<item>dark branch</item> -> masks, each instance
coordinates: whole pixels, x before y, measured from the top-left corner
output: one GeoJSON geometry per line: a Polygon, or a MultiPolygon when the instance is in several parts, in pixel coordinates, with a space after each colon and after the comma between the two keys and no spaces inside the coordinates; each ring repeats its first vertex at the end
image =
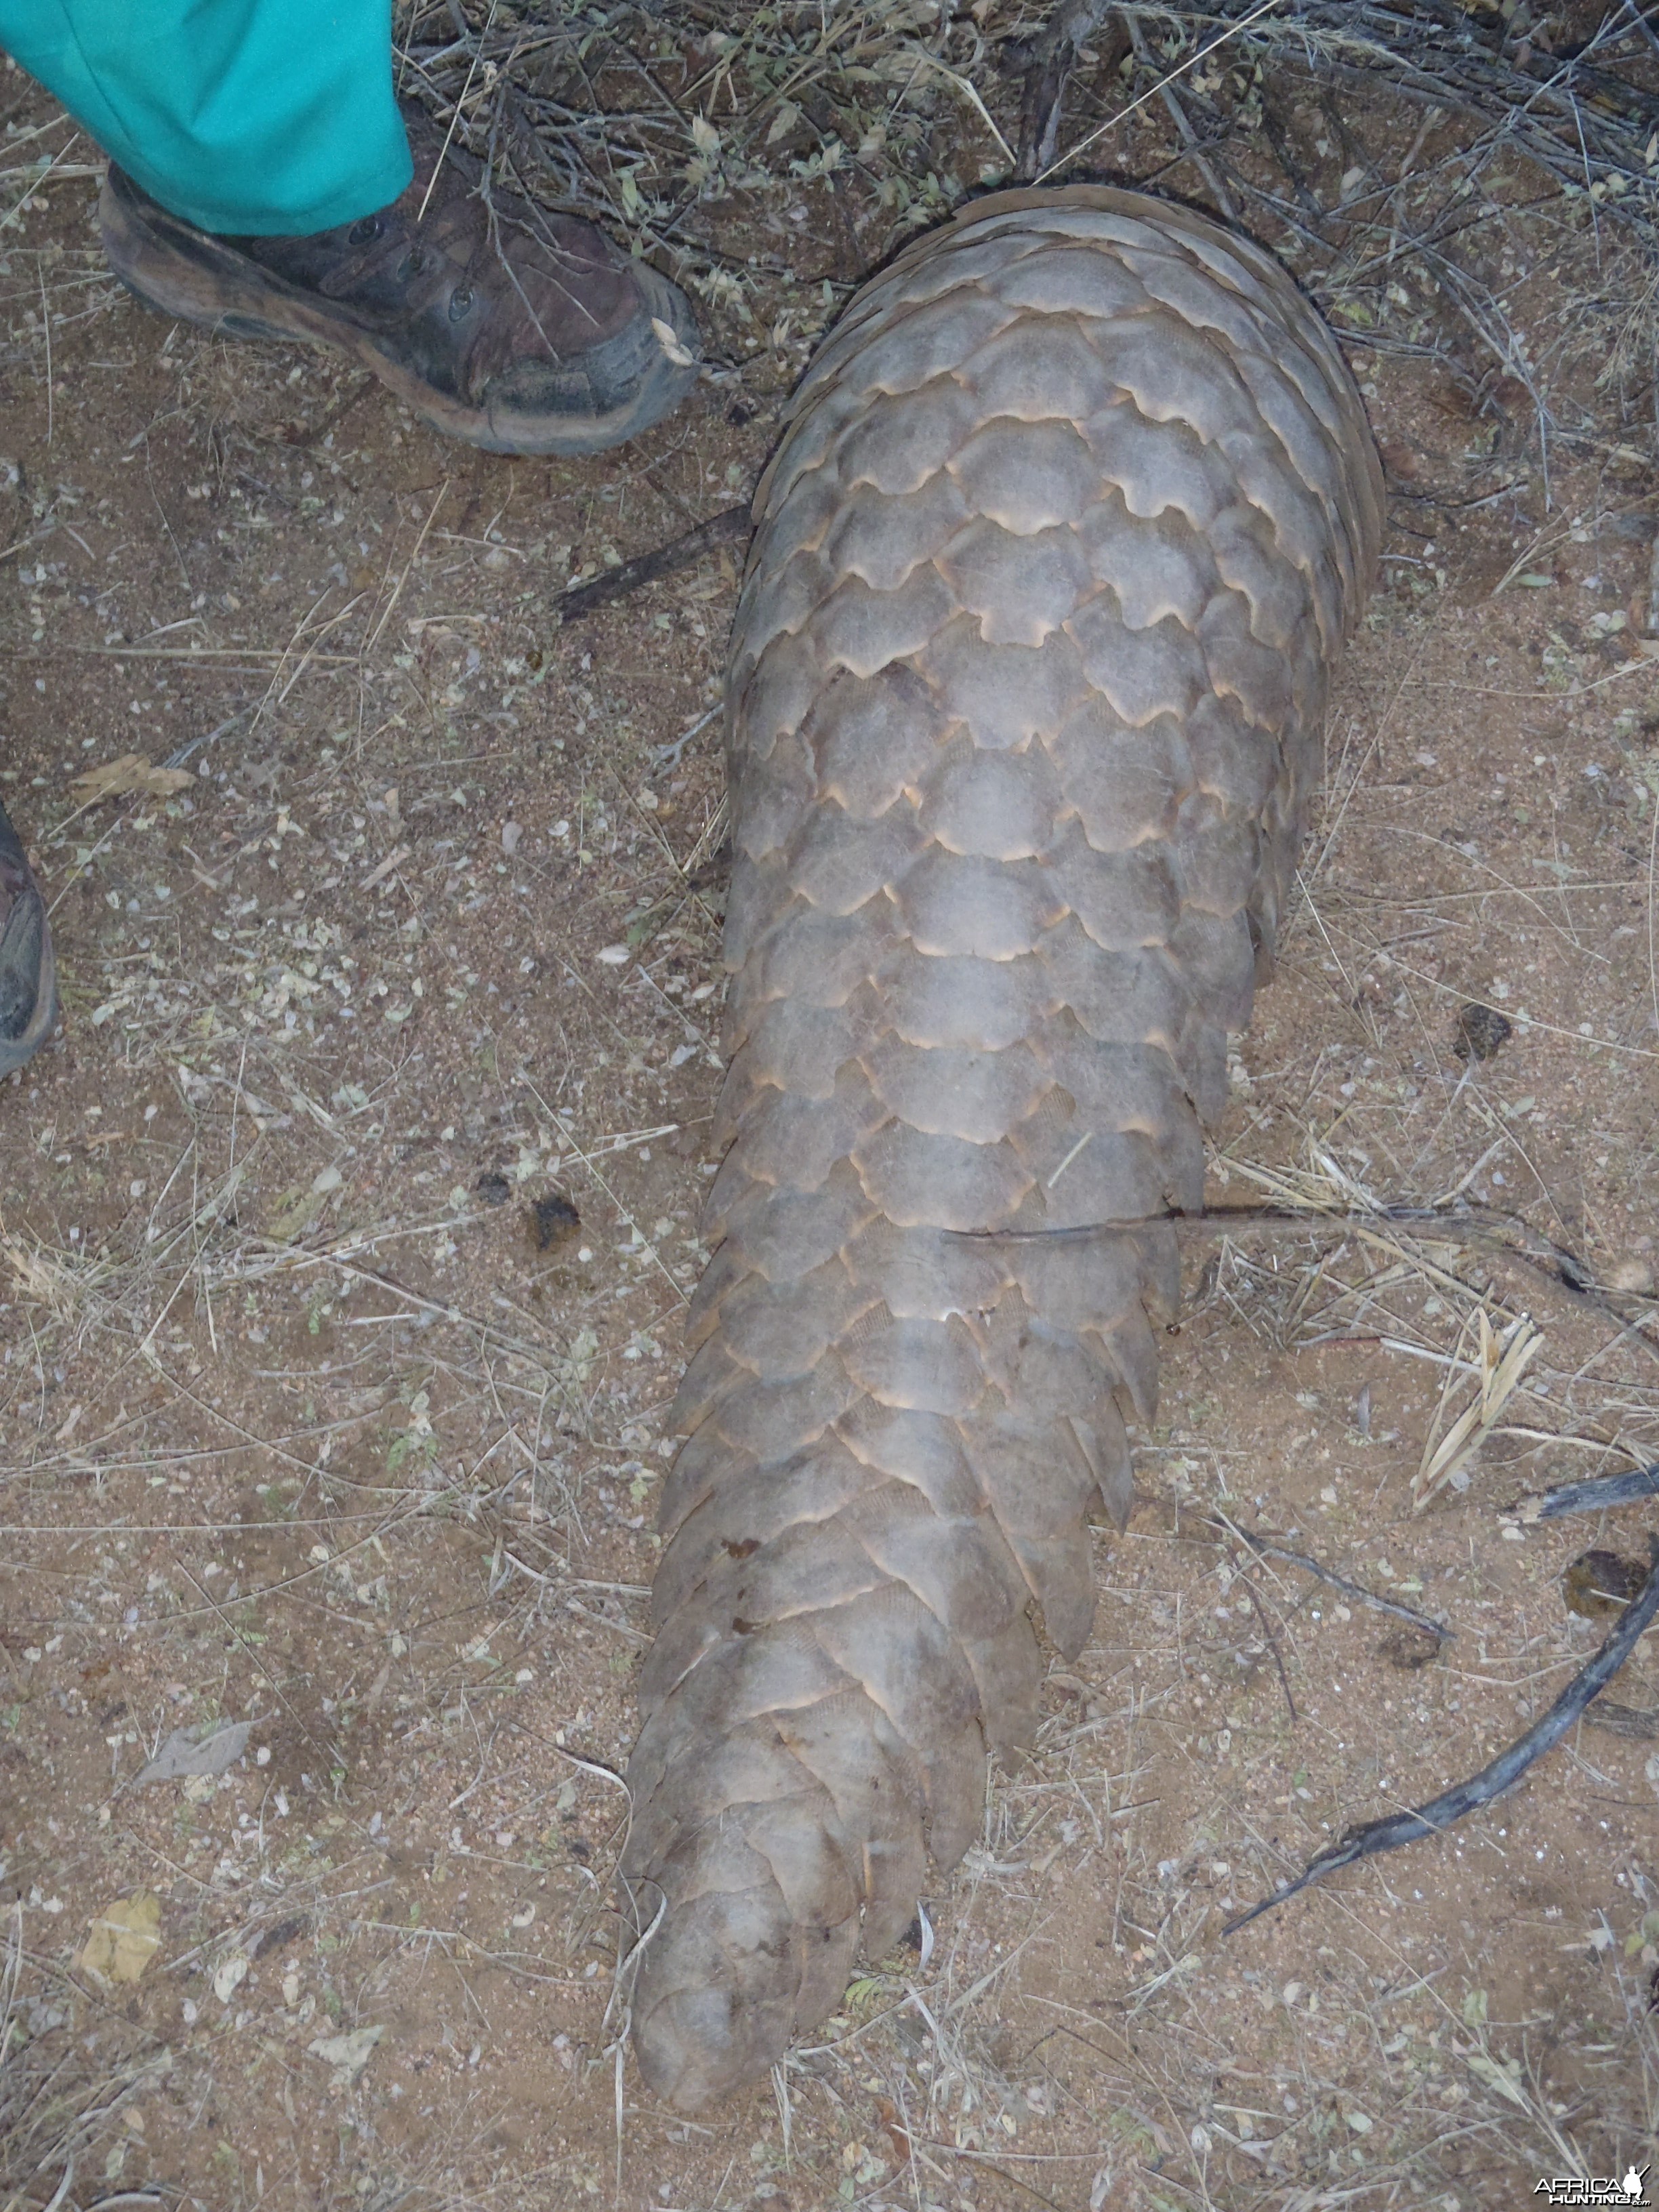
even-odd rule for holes
{"type": "Polygon", "coordinates": [[[1502,1516],[1516,1525],[1526,1526],[1561,1517],[1626,1505],[1659,1495],[1659,1464],[1577,1481],[1522,1498],[1502,1516]]]}
{"type": "Polygon", "coordinates": [[[751,527],[750,506],[746,501],[720,512],[666,544],[632,559],[584,585],[567,592],[556,604],[563,624],[575,621],[648,584],[692,566],[717,547],[745,543],[751,527]]]}
{"type": "Polygon", "coordinates": [[[1225,1924],[1222,1932],[1229,1936],[1330,1874],[1362,1860],[1444,1831],[1513,1788],[1528,1769],[1560,1741],[1622,1667],[1659,1611],[1659,1537],[1649,1539],[1652,1565],[1645,1583],[1598,1651],[1537,1723],[1477,1775],[1449,1790],[1420,1808],[1395,1814],[1350,1829],[1336,1844],[1317,1855],[1297,1878],[1225,1924]]]}

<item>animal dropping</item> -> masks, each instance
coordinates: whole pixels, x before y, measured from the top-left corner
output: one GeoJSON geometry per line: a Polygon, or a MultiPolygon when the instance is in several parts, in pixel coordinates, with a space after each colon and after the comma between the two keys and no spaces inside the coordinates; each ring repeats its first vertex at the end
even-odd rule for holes
{"type": "Polygon", "coordinates": [[[1491,1060],[1513,1034],[1513,1024],[1498,1011],[1480,1002],[1468,1002],[1459,1010],[1452,1048],[1459,1060],[1482,1061],[1491,1060]]]}
{"type": "Polygon", "coordinates": [[[716,1252],[691,1307],[690,1364],[672,1424],[687,1437],[667,1482],[623,1881],[640,1929],[632,2031],[647,2083],[689,2112],[756,2079],[840,2003],[856,1961],[887,1953],[980,1829],[987,1753],[1017,1754],[1038,1720],[1039,1634],[1073,1656],[1094,1617],[1089,1521],[1126,1522],[1133,1494],[1127,1424],[1153,1416],[1159,1328],[1173,1317],[1179,1281],[1172,1211],[1201,1206],[1204,1128],[1225,1103],[1227,1035],[1245,1026],[1289,896],[1333,668],[1372,581],[1382,520],[1382,477],[1359,399],[1330,333],[1267,254],[1188,210],[1133,194],[1079,187],[996,194],[912,246],[856,298],[807,374],[756,501],[757,529],[731,648],[726,700],[735,862],[726,929],[727,1066],[706,1233],[716,1252]]]}
{"type": "Polygon", "coordinates": [[[562,1249],[573,1240],[581,1226],[579,1211],[564,1193],[555,1190],[532,1202],[526,1213],[527,1233],[533,1249],[542,1254],[562,1249]]]}

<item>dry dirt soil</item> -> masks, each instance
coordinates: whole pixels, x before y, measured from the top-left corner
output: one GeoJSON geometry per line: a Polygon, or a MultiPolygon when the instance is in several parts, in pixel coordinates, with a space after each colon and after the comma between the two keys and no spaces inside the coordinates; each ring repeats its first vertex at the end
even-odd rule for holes
{"type": "MultiPolygon", "coordinates": [[[[1607,1631],[1565,1604],[1563,1572],[1592,1546],[1642,1562],[1653,1508],[1525,1527],[1502,1516],[1522,1495],[1656,1456],[1655,1146],[1659,1039],[1652,894],[1659,744],[1652,434],[1595,383],[1614,325],[1567,311],[1599,243],[1581,216],[1522,217],[1533,183],[1486,172],[1505,303],[1577,430],[1547,441],[1512,390],[1474,400],[1433,343],[1382,349],[1345,330],[1391,471],[1384,578],[1340,686],[1287,956],[1239,1056],[1211,1190],[1216,1204],[1480,1202],[1571,1252],[1606,1295],[1569,1291],[1548,1260],[1382,1227],[1196,1239],[1128,1534],[1098,1538],[1099,1619],[1081,1659],[1052,1671],[1037,1755],[988,1782],[982,1842],[776,2082],[692,2124],[646,2097],[621,2045],[613,1888],[654,1532],[720,1071],[722,775],[717,702],[737,572],[728,554],[562,627],[565,588],[733,503],[752,485],[813,332],[848,291],[846,204],[810,179],[755,223],[761,314],[704,299],[714,368],[675,420],[596,460],[513,462],[450,447],[332,358],[171,327],[124,297],[96,248],[97,156],[15,71],[1,77],[0,787],[51,901],[65,999],[61,1037],[0,1095],[0,2203],[12,2207],[628,2207],[631,2212],[1522,2204],[1539,2176],[1653,2157],[1659,1913],[1659,1666],[1642,1650],[1616,1686],[1624,1733],[1586,1726],[1457,1832],[1340,1873],[1231,1936],[1222,1926],[1342,1832],[1473,1774],[1549,1705],[1607,1631]],[[141,1778],[165,1742],[236,1723],[224,1771],[141,1778]],[[1528,1315],[1543,1339],[1511,1392],[1482,1367],[1482,1316],[1498,1341],[1528,1315]],[[1413,1480],[1462,1414],[1491,1416],[1420,1513],[1413,1480]],[[113,794],[89,774],[132,756],[184,770],[113,794]],[[1471,1000],[1511,1025],[1491,1058],[1459,1044],[1471,1000]],[[1242,1526],[1358,1586],[1248,1549],[1242,1526]],[[1445,1624],[1443,1641],[1366,1603],[1367,1592],[1445,1624]]],[[[1344,161],[1311,118],[1306,173],[1333,196],[1344,161]]]]}

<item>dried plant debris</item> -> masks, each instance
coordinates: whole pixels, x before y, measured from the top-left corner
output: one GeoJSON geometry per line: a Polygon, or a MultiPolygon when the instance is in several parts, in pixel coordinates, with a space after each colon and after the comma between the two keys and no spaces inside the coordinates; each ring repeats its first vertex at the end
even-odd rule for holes
{"type": "Polygon", "coordinates": [[[1515,1395],[1543,1341],[1528,1316],[1522,1316],[1501,1331],[1494,1328],[1484,1305],[1474,1316],[1478,1336],[1477,1393],[1472,1401],[1443,1430],[1457,1376],[1468,1370],[1462,1359],[1468,1330],[1460,1338],[1459,1356],[1447,1367],[1445,1381],[1411,1491],[1413,1510],[1422,1511],[1445,1487],[1468,1488],[1468,1469],[1480,1446],[1515,1395]]]}
{"type": "Polygon", "coordinates": [[[1638,1708],[1602,1698],[1598,1698],[1583,1716],[1586,1726],[1632,1741],[1659,1741],[1659,1707],[1638,1708]]]}
{"type": "Polygon", "coordinates": [[[310,2053],[332,2069],[331,2087],[343,2090],[352,2087],[365,2069],[376,2047],[387,2032],[383,2025],[374,2025],[313,2040],[307,2047],[310,2053]]]}
{"type": "Polygon", "coordinates": [[[113,2202],[110,2190],[96,2181],[109,2138],[121,2134],[123,2117],[141,2098],[165,2083],[174,2062],[151,2039],[64,1982],[56,1982],[31,1959],[26,1973],[20,1914],[14,1914],[0,1961],[0,2203],[9,2212],[64,2212],[67,2205],[113,2202]],[[74,2194],[77,2170],[83,2178],[84,2193],[74,2194]]]}
{"type": "Polygon", "coordinates": [[[1577,1723],[1627,1660],[1659,1612],[1659,1537],[1650,1540],[1650,1566],[1640,1591],[1594,1658],[1577,1674],[1537,1723],[1477,1775],[1448,1790],[1422,1808],[1352,1827],[1335,1844],[1317,1855],[1297,1878],[1227,1923],[1223,1933],[1231,1934],[1338,1869],[1447,1829],[1504,1794],[1577,1723]]]}
{"type": "Polygon", "coordinates": [[[162,799],[189,788],[196,779],[185,769],[153,765],[148,756],[130,754],[76,775],[69,788],[79,805],[88,808],[103,800],[137,793],[162,799]]]}
{"type": "MultiPolygon", "coordinates": [[[[1302,1550],[1289,1548],[1277,1539],[1243,1527],[1226,1514],[1219,1512],[1206,1517],[1238,1539],[1255,1554],[1297,1566],[1363,1605],[1397,1620],[1409,1634],[1426,1639],[1430,1646],[1427,1656],[1433,1656],[1443,1642],[1453,1640],[1455,1633],[1449,1626],[1338,1573],[1302,1550]]],[[[1395,1663],[1417,1665],[1420,1661],[1401,1659],[1395,1663]]]]}
{"type": "Polygon", "coordinates": [[[1659,118],[1659,92],[1641,80],[1650,46],[1638,10],[1609,7],[1590,37],[1575,39],[1561,20],[1566,11],[1526,10],[1530,27],[1517,31],[1515,9],[1487,0],[1437,6],[1432,0],[1291,0],[1265,11],[1243,0],[1214,0],[1214,5],[1124,6],[1122,15],[1202,28],[1206,38],[1227,27],[1240,33],[1228,61],[1235,70],[1272,59],[1279,70],[1306,70],[1344,88],[1351,109],[1388,92],[1511,134],[1528,159],[1557,177],[1565,187],[1637,223],[1651,219],[1650,137],[1659,118]]]}
{"type": "Polygon", "coordinates": [[[1513,1034],[1513,1025],[1503,1013],[1480,1002],[1468,1002],[1458,1012],[1453,1049],[1460,1060],[1491,1061],[1513,1034]]]}
{"type": "Polygon", "coordinates": [[[568,592],[558,606],[562,623],[569,623],[644,586],[696,564],[708,553],[724,546],[745,544],[750,531],[750,512],[747,500],[720,512],[663,545],[626,562],[593,580],[568,592]]]}

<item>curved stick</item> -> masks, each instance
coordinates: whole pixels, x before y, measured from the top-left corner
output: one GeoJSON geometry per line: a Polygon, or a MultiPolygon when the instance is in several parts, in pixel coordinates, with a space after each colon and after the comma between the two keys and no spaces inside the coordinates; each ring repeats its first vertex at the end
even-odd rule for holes
{"type": "Polygon", "coordinates": [[[1647,1581],[1601,1647],[1531,1729],[1478,1774],[1449,1790],[1425,1806],[1351,1828],[1338,1843],[1316,1856],[1296,1880],[1226,1923],[1221,1932],[1229,1936],[1335,1870],[1448,1828],[1511,1789],[1530,1766],[1559,1742],[1620,1669],[1659,1611],[1659,1538],[1650,1537],[1652,1567],[1647,1581]]]}

